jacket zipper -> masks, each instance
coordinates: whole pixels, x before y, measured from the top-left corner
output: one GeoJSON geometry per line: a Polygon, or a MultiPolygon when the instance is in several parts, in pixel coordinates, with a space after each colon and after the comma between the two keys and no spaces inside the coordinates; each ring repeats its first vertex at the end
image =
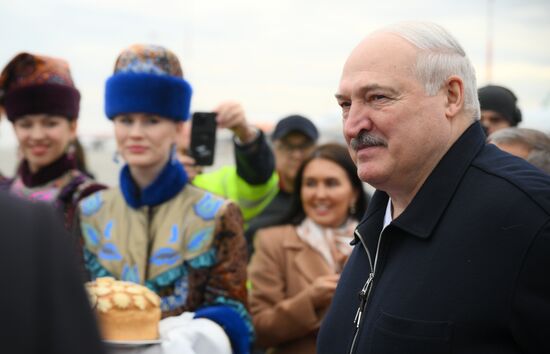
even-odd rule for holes
{"type": "Polygon", "coordinates": [[[359,239],[367,254],[371,271],[368,278],[359,293],[360,302],[354,318],[354,322],[355,328],[354,334],[349,354],[353,354],[358,336],[363,317],[364,312],[373,287],[373,282],[376,272],[376,268],[378,261],[379,250],[381,245],[383,229],[380,233],[375,255],[374,264],[373,264],[370,252],[362,236],[356,228],[354,233],[359,239]]]}

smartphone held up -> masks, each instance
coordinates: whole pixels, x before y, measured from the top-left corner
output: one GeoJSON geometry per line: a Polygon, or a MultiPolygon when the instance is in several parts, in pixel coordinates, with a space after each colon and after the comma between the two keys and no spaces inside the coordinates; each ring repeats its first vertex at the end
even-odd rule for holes
{"type": "Polygon", "coordinates": [[[192,116],[191,128],[190,155],[195,159],[196,165],[205,166],[209,166],[213,164],[214,160],[216,137],[216,130],[217,126],[216,121],[216,117],[217,113],[213,112],[195,112],[192,116]]]}

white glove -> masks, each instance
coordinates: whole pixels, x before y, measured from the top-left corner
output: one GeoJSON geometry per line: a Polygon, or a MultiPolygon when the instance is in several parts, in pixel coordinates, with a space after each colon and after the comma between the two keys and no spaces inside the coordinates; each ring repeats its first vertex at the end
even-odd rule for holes
{"type": "Polygon", "coordinates": [[[170,317],[164,319],[160,321],[159,326],[160,337],[162,341],[161,345],[163,354],[209,354],[213,353],[226,354],[232,354],[231,344],[224,330],[217,323],[205,318],[194,319],[194,312],[185,312],[178,316],[170,317]]]}

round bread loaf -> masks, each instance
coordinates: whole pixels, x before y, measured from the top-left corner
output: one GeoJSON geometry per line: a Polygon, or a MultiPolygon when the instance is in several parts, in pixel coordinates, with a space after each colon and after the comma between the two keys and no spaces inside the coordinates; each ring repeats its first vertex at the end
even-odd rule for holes
{"type": "Polygon", "coordinates": [[[96,313],[103,340],[123,341],[134,340],[153,340],[159,338],[158,325],[161,317],[160,302],[158,295],[144,286],[129,282],[116,280],[110,277],[103,277],[86,284],[91,303],[96,313]]]}

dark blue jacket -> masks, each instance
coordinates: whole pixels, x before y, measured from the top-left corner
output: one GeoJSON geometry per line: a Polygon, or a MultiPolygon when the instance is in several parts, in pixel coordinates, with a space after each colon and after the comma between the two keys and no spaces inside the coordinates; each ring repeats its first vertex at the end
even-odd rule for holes
{"type": "Polygon", "coordinates": [[[319,332],[318,353],[348,354],[355,338],[353,353],[392,354],[467,354],[550,353],[550,177],[520,159],[500,151],[494,145],[485,145],[485,138],[479,123],[474,123],[457,141],[438,164],[405,211],[381,232],[388,196],[379,190],[375,193],[364,218],[356,232],[356,245],[343,272],[331,306],[319,332]],[[366,305],[359,316],[360,292],[365,285],[374,262],[379,239],[381,239],[375,274],[371,285],[365,287],[363,298],[366,305]],[[353,321],[360,316],[358,328],[353,321]]]}

